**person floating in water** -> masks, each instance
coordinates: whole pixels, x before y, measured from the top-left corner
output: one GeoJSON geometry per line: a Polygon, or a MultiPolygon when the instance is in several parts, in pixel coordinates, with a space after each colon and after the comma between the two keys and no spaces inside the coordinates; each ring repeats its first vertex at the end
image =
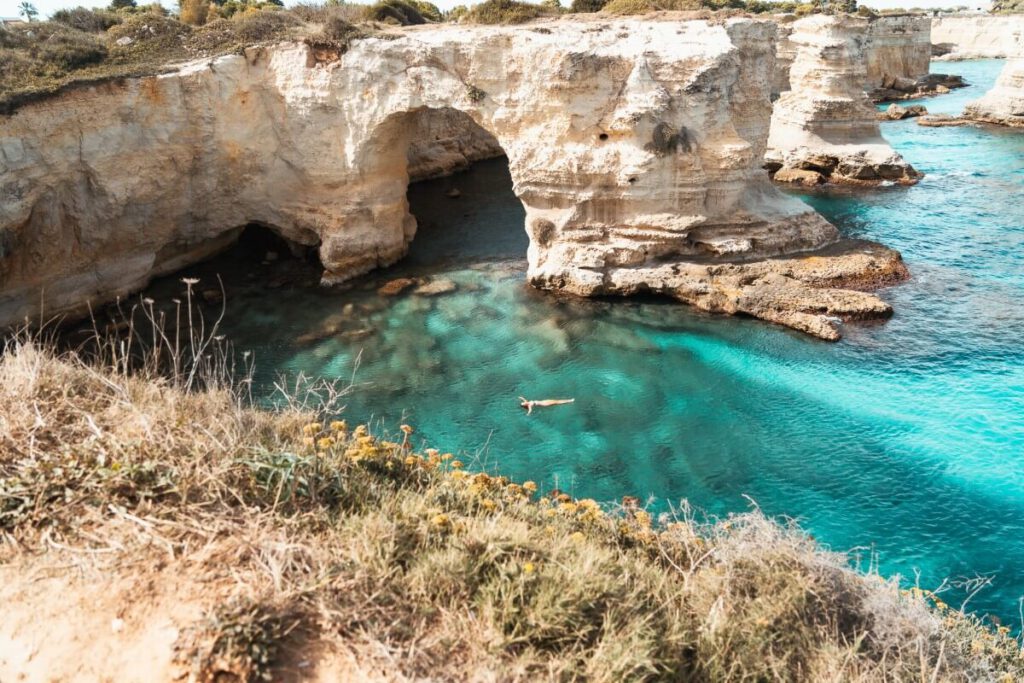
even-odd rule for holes
{"type": "Polygon", "coordinates": [[[532,414],[533,407],[546,407],[574,403],[575,399],[557,399],[529,400],[521,396],[519,397],[521,406],[527,410],[527,415],[532,414]]]}

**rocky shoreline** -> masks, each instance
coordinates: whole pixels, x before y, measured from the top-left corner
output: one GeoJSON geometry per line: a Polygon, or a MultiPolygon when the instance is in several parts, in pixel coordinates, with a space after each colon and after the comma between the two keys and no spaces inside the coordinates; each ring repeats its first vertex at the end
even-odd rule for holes
{"type": "MultiPolygon", "coordinates": [[[[775,24],[747,19],[670,21],[625,19],[610,21],[547,21],[526,27],[433,26],[408,30],[390,39],[362,38],[331,62],[312,57],[306,45],[285,44],[190,64],[174,73],[83,88],[22,108],[7,118],[0,144],[5,201],[0,216],[6,246],[0,266],[0,323],[12,324],[30,316],[72,313],[141,289],[149,280],[214,254],[235,240],[241,225],[267,226],[299,250],[313,249],[323,267],[322,283],[339,283],[402,258],[417,229],[404,195],[409,181],[454,172],[481,158],[507,154],[516,193],[526,209],[528,280],[537,287],[588,295],[660,291],[708,310],[748,313],[834,339],[839,328],[808,317],[810,309],[853,317],[889,314],[879,300],[803,291],[770,260],[829,247],[839,239],[836,229],[802,203],[775,190],[762,170],[771,112],[775,24]],[[717,282],[742,290],[731,302],[717,282]]],[[[887,147],[883,164],[871,146],[859,169],[849,167],[858,154],[844,154],[835,169],[852,180],[913,179],[914,170],[887,147]]]]}

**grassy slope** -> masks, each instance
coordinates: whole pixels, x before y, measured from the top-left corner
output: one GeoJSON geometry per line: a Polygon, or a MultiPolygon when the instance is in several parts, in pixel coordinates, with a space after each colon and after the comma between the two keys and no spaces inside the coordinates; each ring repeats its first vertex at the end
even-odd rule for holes
{"type": "MultiPolygon", "coordinates": [[[[38,629],[53,629],[104,604],[82,596],[144,583],[129,602],[152,613],[170,594],[196,609],[167,612],[179,633],[175,649],[139,640],[153,629],[130,630],[105,651],[103,630],[91,638],[85,660],[131,651],[204,681],[225,670],[249,681],[264,673],[277,677],[296,660],[326,667],[327,652],[346,652],[359,666],[384,678],[739,681],[744,680],[1022,680],[1024,670],[1019,643],[916,592],[900,591],[895,583],[850,571],[842,557],[819,550],[806,536],[752,513],[702,525],[688,518],[655,521],[634,505],[608,510],[594,503],[535,493],[532,485],[464,471],[457,462],[402,435],[403,444],[383,441],[296,406],[276,413],[244,408],[235,394],[222,388],[185,392],[173,382],[123,373],[45,350],[37,344],[12,342],[0,361],[0,565],[8,596],[30,596],[41,574],[60,582],[60,608],[50,613],[26,597],[38,629]],[[74,583],[86,561],[100,580],[74,583]]],[[[114,658],[76,663],[124,680],[114,658]]],[[[73,645],[50,642],[50,655],[73,645]]]]}

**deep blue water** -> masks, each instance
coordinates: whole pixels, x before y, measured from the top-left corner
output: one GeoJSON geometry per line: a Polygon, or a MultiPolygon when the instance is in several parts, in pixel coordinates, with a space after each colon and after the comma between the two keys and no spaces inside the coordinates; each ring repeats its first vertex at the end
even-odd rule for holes
{"type": "MultiPolygon", "coordinates": [[[[409,421],[430,444],[462,453],[477,466],[604,500],[649,495],[657,508],[683,499],[716,515],[749,508],[749,497],[769,514],[795,517],[822,542],[838,550],[873,549],[884,573],[899,573],[932,588],[948,577],[991,574],[994,586],[972,602],[974,609],[1017,622],[1017,601],[1024,588],[1024,134],[987,128],[923,128],[909,121],[883,124],[883,133],[926,177],[918,186],[806,199],[849,235],[881,241],[902,251],[914,278],[881,294],[895,306],[896,316],[885,324],[848,326],[843,342],[826,343],[761,322],[704,315],[671,302],[583,301],[533,291],[524,283],[526,236],[503,161],[485,162],[467,174],[413,186],[409,199],[422,227],[404,264],[357,282],[351,290],[231,288],[225,329],[240,347],[254,350],[261,381],[281,372],[357,379],[346,410],[350,420],[372,420],[384,430],[409,421]],[[380,298],[374,289],[388,279],[409,273],[453,280],[459,289],[443,296],[380,298]],[[518,405],[517,397],[576,397],[575,405],[540,410],[528,418],[518,405]],[[317,341],[299,339],[327,325],[341,330],[317,341]],[[444,196],[453,185],[463,192],[458,200],[444,196]]],[[[939,64],[940,70],[962,74],[975,86],[924,102],[932,112],[956,112],[994,83],[1000,61],[939,64]]]]}

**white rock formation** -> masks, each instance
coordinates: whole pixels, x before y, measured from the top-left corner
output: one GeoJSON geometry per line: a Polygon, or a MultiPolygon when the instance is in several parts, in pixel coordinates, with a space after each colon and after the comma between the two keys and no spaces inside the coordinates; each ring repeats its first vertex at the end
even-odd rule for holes
{"type": "Polygon", "coordinates": [[[866,42],[864,52],[866,68],[865,89],[890,88],[899,78],[913,81],[928,73],[931,56],[931,21],[926,15],[886,15],[869,19],[867,23],[866,42]]]}
{"type": "Polygon", "coordinates": [[[1006,62],[993,88],[979,99],[966,105],[963,114],[964,119],[1015,127],[1024,127],[1024,54],[1006,62]]]}
{"type": "Polygon", "coordinates": [[[817,15],[796,21],[789,39],[797,50],[790,72],[791,90],[781,95],[774,105],[766,161],[778,180],[815,184],[826,181],[839,183],[874,184],[884,181],[914,183],[921,176],[882,138],[875,109],[862,88],[867,79],[864,52],[869,21],[861,18],[817,15]]]}
{"type": "Polygon", "coordinates": [[[432,164],[430,147],[440,148],[458,166],[497,141],[508,158],[515,191],[526,209],[529,282],[585,295],[658,291],[715,311],[750,313],[834,339],[839,334],[832,316],[884,316],[890,308],[872,295],[826,287],[895,281],[905,274],[897,253],[881,249],[869,258],[833,251],[809,261],[760,261],[756,259],[827,247],[838,240],[837,230],[805,205],[774,190],[761,170],[770,112],[769,91],[773,75],[774,25],[738,18],[724,22],[624,20],[550,21],[519,27],[422,27],[395,39],[359,39],[340,57],[289,44],[198,62],[164,76],[80,87],[16,111],[0,128],[0,323],[13,323],[26,316],[71,311],[138,290],[150,279],[213,253],[235,239],[241,226],[255,221],[296,243],[317,247],[327,285],[392,263],[403,255],[417,228],[405,198],[411,169],[426,176],[452,167],[448,161],[432,164]],[[423,131],[461,125],[469,118],[484,132],[471,144],[423,140],[423,131]]]}
{"type": "Polygon", "coordinates": [[[1024,44],[1024,15],[1012,15],[1001,15],[943,16],[932,19],[931,34],[931,41],[935,48],[934,60],[952,60],[986,58],[1006,58],[1021,54],[1021,49],[1024,44]]]}

